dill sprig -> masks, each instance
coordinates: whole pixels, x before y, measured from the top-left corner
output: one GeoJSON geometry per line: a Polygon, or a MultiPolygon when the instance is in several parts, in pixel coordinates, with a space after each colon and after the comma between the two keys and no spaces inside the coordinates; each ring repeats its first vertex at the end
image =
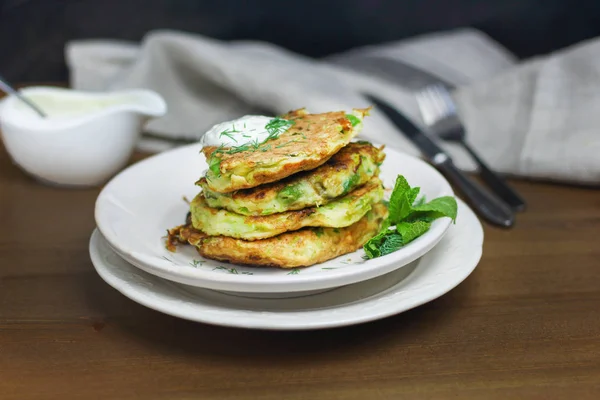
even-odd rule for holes
{"type": "Polygon", "coordinates": [[[278,138],[280,134],[286,131],[295,124],[295,120],[289,120],[277,117],[272,119],[272,120],[264,126],[269,135],[265,141],[265,142],[274,139],[278,138]]]}
{"type": "Polygon", "coordinates": [[[237,139],[234,138],[232,134],[233,133],[228,131],[224,131],[219,135],[220,137],[225,136],[237,143],[238,143],[237,139]]]}
{"type": "MultiPolygon", "coordinates": [[[[233,137],[233,133],[238,133],[242,132],[240,131],[235,128],[235,124],[233,124],[231,128],[232,129],[227,129],[223,131],[219,134],[219,138],[220,137],[226,136],[237,143],[239,142],[233,137]]],[[[244,126],[245,128],[245,123],[244,126]]]]}
{"type": "Polygon", "coordinates": [[[307,139],[306,135],[302,132],[299,131],[292,134],[292,136],[294,136],[301,135],[303,139],[307,139]]]}
{"type": "MultiPolygon", "coordinates": [[[[266,139],[262,141],[256,139],[252,142],[243,144],[243,145],[226,148],[222,145],[214,151],[209,163],[209,169],[216,177],[220,176],[220,165],[221,159],[217,155],[221,153],[224,154],[231,155],[247,151],[255,151],[259,150],[263,152],[269,151],[271,147],[270,145],[260,148],[268,141],[277,139],[282,133],[286,131],[295,124],[295,121],[276,117],[269,121],[264,127],[268,134],[266,139]]],[[[231,130],[226,130],[221,132],[220,136],[226,136],[237,142],[237,140],[232,137],[231,133],[240,132],[236,130],[234,125],[231,130]]],[[[292,141],[276,147],[279,148],[292,142],[292,141]]],[[[241,136],[248,138],[250,136],[244,135],[241,136]]],[[[306,137],[302,134],[305,139],[306,137]]]]}
{"type": "Polygon", "coordinates": [[[251,275],[254,273],[245,271],[240,272],[235,268],[229,268],[222,266],[218,266],[214,268],[213,269],[214,272],[216,270],[225,271],[231,274],[251,275]]]}
{"type": "Polygon", "coordinates": [[[299,141],[297,140],[291,140],[289,141],[284,143],[276,146],[275,148],[281,148],[285,147],[290,144],[297,142],[299,141]]]}

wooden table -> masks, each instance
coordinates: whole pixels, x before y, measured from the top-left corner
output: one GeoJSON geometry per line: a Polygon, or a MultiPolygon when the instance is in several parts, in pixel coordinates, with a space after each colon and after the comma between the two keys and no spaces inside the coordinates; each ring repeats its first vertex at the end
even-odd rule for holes
{"type": "Polygon", "coordinates": [[[88,257],[88,239],[94,227],[93,208],[99,189],[69,190],[48,187],[35,182],[12,165],[4,149],[0,147],[0,398],[21,400],[37,398],[168,399],[403,399],[599,399],[600,395],[600,191],[537,183],[514,182],[530,203],[530,210],[518,217],[518,225],[510,231],[485,226],[484,256],[475,272],[458,287],[440,299],[403,314],[360,326],[312,332],[267,332],[216,327],[177,319],[137,305],[107,285],[96,273],[88,257]]]}

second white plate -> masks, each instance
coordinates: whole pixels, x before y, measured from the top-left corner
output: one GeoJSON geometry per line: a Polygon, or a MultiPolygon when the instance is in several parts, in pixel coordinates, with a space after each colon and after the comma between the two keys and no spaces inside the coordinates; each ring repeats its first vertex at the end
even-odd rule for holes
{"type": "Polygon", "coordinates": [[[316,329],[346,326],[384,318],[411,309],[441,296],[460,284],[476,267],[482,254],[483,230],[474,213],[463,203],[459,201],[460,222],[452,226],[439,244],[424,256],[402,268],[370,280],[327,291],[319,294],[285,299],[261,299],[228,294],[179,284],[148,274],[129,264],[112,251],[100,233],[95,231],[90,240],[90,256],[99,275],[110,285],[126,296],[142,305],[169,315],[194,321],[226,326],[259,329],[294,330],[316,329]]]}
{"type": "MultiPolygon", "coordinates": [[[[201,146],[194,144],[155,155],[128,168],[111,180],[100,193],[96,203],[95,217],[98,228],[116,253],[132,264],[145,271],[163,278],[193,286],[225,291],[253,293],[285,293],[318,291],[355,283],[386,274],[411,262],[424,255],[440,241],[451,223],[449,217],[435,220],[428,232],[398,251],[376,259],[364,260],[362,250],[307,268],[287,270],[272,268],[256,268],[229,264],[201,258],[192,246],[181,246],[175,254],[165,249],[164,238],[167,229],[183,223],[188,207],[183,198],[193,198],[200,190],[194,183],[207,166],[200,152],[201,146]]],[[[417,158],[388,148],[380,175],[387,189],[392,188],[398,174],[403,174],[411,185],[421,187],[421,193],[429,199],[441,196],[454,195],[450,186],[442,175],[428,164],[417,158]]]]}

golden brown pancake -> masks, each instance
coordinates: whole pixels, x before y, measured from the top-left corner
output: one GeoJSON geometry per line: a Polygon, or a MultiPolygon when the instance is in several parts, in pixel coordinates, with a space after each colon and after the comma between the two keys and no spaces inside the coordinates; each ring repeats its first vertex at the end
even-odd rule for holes
{"type": "Polygon", "coordinates": [[[306,227],[346,227],[356,222],[370,210],[373,204],[382,200],[384,192],[381,180],[377,177],[373,177],[369,182],[349,193],[320,207],[313,207],[262,216],[245,216],[222,209],[216,209],[208,206],[202,193],[196,196],[189,205],[194,228],[213,236],[222,235],[247,240],[255,240],[268,238],[287,231],[293,231],[306,227]]]}
{"type": "Polygon", "coordinates": [[[195,246],[200,254],[206,258],[238,264],[257,266],[286,268],[303,267],[317,264],[360,249],[370,238],[377,234],[383,221],[387,216],[387,207],[381,203],[376,203],[366,215],[357,222],[345,228],[305,228],[297,231],[284,233],[267,239],[250,241],[223,236],[210,236],[187,225],[180,226],[169,231],[169,247],[173,251],[177,243],[188,243],[195,246]]]}
{"type": "Polygon", "coordinates": [[[379,168],[385,157],[382,148],[377,148],[367,142],[353,142],[344,147],[325,163],[316,169],[295,174],[283,180],[262,185],[250,189],[240,190],[230,193],[220,193],[210,190],[207,180],[203,177],[198,184],[202,187],[207,205],[213,208],[223,208],[242,215],[269,215],[286,211],[294,210],[323,205],[338,197],[346,194],[369,181],[372,177],[378,175],[379,168]]]}
{"type": "Polygon", "coordinates": [[[204,147],[202,151],[206,157],[209,168],[206,174],[206,184],[211,191],[221,193],[228,193],[236,190],[252,188],[260,185],[277,181],[299,172],[313,169],[323,164],[343,147],[347,145],[356,135],[362,127],[362,120],[368,113],[370,109],[355,109],[351,115],[341,111],[318,114],[308,114],[303,108],[286,114],[280,118],[293,122],[292,126],[274,138],[263,143],[230,148],[204,147]]]}

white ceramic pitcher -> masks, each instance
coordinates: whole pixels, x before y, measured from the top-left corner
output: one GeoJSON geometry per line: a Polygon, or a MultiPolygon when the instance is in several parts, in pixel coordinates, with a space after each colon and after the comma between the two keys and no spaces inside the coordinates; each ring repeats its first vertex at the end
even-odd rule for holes
{"type": "Polygon", "coordinates": [[[127,164],[140,136],[143,125],[151,118],[163,116],[167,110],[165,102],[159,94],[149,90],[128,90],[112,92],[87,92],[61,88],[37,86],[24,89],[20,92],[40,107],[49,117],[43,118],[13,96],[6,97],[0,105],[0,125],[5,146],[15,163],[28,173],[46,182],[70,186],[94,186],[104,182],[127,164]]]}

